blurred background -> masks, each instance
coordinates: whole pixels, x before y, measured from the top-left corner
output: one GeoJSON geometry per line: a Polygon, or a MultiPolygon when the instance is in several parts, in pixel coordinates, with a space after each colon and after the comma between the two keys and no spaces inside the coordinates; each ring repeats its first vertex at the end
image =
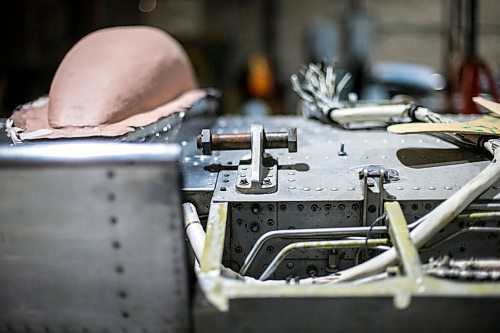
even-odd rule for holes
{"type": "Polygon", "coordinates": [[[53,75],[64,54],[81,38],[90,32],[103,27],[138,24],[156,26],[170,33],[184,45],[193,63],[202,87],[215,87],[223,92],[222,109],[224,113],[255,113],[294,114],[297,98],[290,88],[289,76],[300,69],[300,65],[312,61],[338,61],[340,67],[354,74],[350,89],[364,99],[388,99],[397,94],[411,94],[437,111],[472,113],[461,104],[461,97],[470,82],[462,82],[464,72],[479,67],[475,76],[481,92],[495,96],[500,68],[500,2],[493,0],[406,0],[251,0],[8,0],[1,3],[0,92],[0,116],[8,116],[16,106],[48,93],[53,75]]]}

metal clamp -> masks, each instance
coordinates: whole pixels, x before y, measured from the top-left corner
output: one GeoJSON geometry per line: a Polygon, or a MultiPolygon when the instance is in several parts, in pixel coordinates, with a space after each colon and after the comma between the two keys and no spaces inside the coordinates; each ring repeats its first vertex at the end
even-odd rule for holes
{"type": "Polygon", "coordinates": [[[288,148],[288,152],[297,152],[297,128],[290,128],[285,132],[265,132],[262,124],[252,124],[250,133],[228,134],[212,134],[209,129],[204,129],[201,134],[197,139],[197,143],[198,149],[201,149],[203,154],[207,155],[211,154],[213,150],[238,150],[251,149],[251,157],[241,159],[238,168],[238,174],[236,186],[236,190],[241,193],[259,194],[260,193],[274,193],[277,189],[277,178],[278,170],[277,161],[273,159],[269,155],[265,153],[265,149],[288,148]]]}

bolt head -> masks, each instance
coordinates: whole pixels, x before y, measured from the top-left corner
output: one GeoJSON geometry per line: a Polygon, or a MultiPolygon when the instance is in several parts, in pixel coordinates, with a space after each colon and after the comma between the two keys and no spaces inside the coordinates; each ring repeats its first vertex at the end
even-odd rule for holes
{"type": "Polygon", "coordinates": [[[293,153],[297,152],[298,147],[298,143],[297,128],[289,128],[287,129],[288,137],[288,151],[293,153]]]}
{"type": "Polygon", "coordinates": [[[211,155],[212,151],[211,138],[211,133],[210,129],[203,129],[199,138],[198,139],[198,147],[199,149],[201,144],[202,153],[205,155],[211,155]]]}

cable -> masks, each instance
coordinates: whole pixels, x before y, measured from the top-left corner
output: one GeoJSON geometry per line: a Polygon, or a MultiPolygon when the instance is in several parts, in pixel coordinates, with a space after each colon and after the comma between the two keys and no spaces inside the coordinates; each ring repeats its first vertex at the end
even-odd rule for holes
{"type": "MultiPolygon", "coordinates": [[[[484,144],[484,148],[494,155],[492,162],[484,170],[426,216],[423,220],[410,234],[413,242],[417,248],[420,248],[438,232],[449,223],[472,202],[497,181],[500,177],[500,166],[499,159],[500,157],[499,140],[490,140],[484,144]]],[[[364,263],[340,272],[337,272],[335,276],[331,276],[332,282],[348,281],[359,278],[382,272],[386,267],[394,263],[397,259],[397,254],[394,247],[389,250],[371,259],[364,263]]]]}
{"type": "Polygon", "coordinates": [[[365,253],[366,258],[368,258],[368,240],[370,236],[370,234],[373,228],[377,223],[386,218],[386,214],[382,214],[382,215],[378,217],[374,220],[370,226],[370,227],[366,234],[364,251],[365,253]]]}

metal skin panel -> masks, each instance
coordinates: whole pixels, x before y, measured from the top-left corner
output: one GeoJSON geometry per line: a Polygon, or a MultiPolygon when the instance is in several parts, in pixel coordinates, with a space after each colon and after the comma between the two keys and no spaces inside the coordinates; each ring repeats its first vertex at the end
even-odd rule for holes
{"type": "MultiPolygon", "coordinates": [[[[241,195],[235,191],[233,186],[226,186],[226,191],[220,191],[220,185],[215,189],[215,199],[222,201],[297,201],[298,195],[303,200],[319,200],[326,201],[335,200],[350,201],[361,200],[363,195],[357,173],[363,166],[376,165],[397,170],[402,180],[385,184],[386,191],[398,200],[444,200],[480,172],[488,163],[486,157],[429,135],[416,135],[400,136],[388,133],[383,129],[350,131],[317,122],[296,117],[251,118],[220,118],[212,130],[216,133],[235,133],[248,131],[251,123],[260,121],[268,131],[282,131],[289,127],[298,127],[298,153],[289,153],[284,149],[271,151],[272,155],[279,160],[280,169],[278,177],[280,186],[276,193],[263,195],[241,195]],[[337,152],[341,143],[345,144],[346,156],[338,156],[337,152]]],[[[234,166],[247,151],[224,152],[212,157],[212,163],[227,166],[227,160],[234,166]]],[[[492,198],[498,195],[498,191],[486,192],[483,198],[492,198]]]]}
{"type": "MultiPolygon", "coordinates": [[[[489,162],[486,157],[475,151],[464,149],[431,135],[416,135],[400,136],[388,133],[385,129],[363,130],[347,130],[330,125],[297,117],[270,117],[254,118],[224,117],[218,119],[211,130],[214,134],[248,132],[252,123],[257,122],[263,124],[266,131],[283,131],[294,126],[298,128],[298,153],[289,153],[284,149],[269,150],[270,154],[279,161],[278,191],[268,194],[241,194],[234,189],[238,178],[238,162],[250,151],[214,151],[212,156],[203,156],[195,150],[195,140],[185,143],[183,167],[189,186],[186,193],[213,193],[213,202],[230,202],[230,208],[223,264],[238,270],[256,239],[267,231],[272,230],[330,227],[361,226],[363,222],[363,211],[367,211],[366,224],[370,225],[379,215],[378,184],[368,188],[368,204],[364,208],[363,189],[358,173],[364,167],[382,168],[397,171],[400,179],[384,184],[385,199],[398,200],[401,204],[406,220],[410,223],[427,214],[485,168],[489,162]],[[263,207],[275,206],[277,211],[271,212],[265,208],[254,214],[250,209],[255,203],[263,207]],[[337,154],[343,142],[346,155],[337,154]],[[276,220],[271,226],[266,223],[270,217],[276,220]],[[258,228],[250,228],[257,223],[258,228]]],[[[498,245],[495,235],[468,233],[422,253],[423,260],[448,254],[454,257],[489,256],[492,250],[498,252],[498,245]]],[[[316,267],[321,276],[333,271],[327,267],[329,251],[308,250],[292,254],[276,271],[274,278],[285,278],[291,275],[307,276],[307,269],[316,267]]],[[[292,241],[276,239],[266,243],[249,272],[249,276],[258,276],[281,248],[292,241]]],[[[336,260],[342,269],[353,266],[356,260],[356,250],[345,250],[336,260]]],[[[490,202],[500,199],[500,184],[496,184],[481,196],[482,202],[490,202]]],[[[457,224],[450,224],[446,229],[439,233],[431,243],[443,239],[462,228],[457,224]]],[[[496,226],[496,222],[488,221],[485,226],[496,226]]],[[[357,260],[363,260],[363,250],[357,260]]],[[[375,254],[374,250],[369,250],[371,255],[375,254]]]]}
{"type": "Polygon", "coordinates": [[[71,145],[54,145],[49,150],[72,151],[88,154],[85,165],[70,157],[50,158],[45,145],[5,148],[0,149],[0,264],[0,331],[16,332],[188,332],[188,288],[187,265],[180,207],[180,179],[176,162],[179,152],[179,148],[163,145],[143,146],[120,144],[79,146],[71,145]],[[114,158],[99,153],[114,151],[114,158]],[[17,154],[25,158],[18,162],[12,157],[17,154]]]}

